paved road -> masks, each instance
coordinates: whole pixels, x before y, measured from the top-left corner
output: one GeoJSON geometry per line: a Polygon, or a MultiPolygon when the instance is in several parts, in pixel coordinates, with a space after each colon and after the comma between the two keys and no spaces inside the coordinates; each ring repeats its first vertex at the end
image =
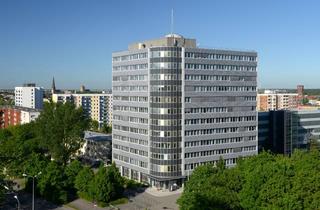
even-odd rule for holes
{"type": "MultiPolygon", "coordinates": [[[[0,206],[0,210],[16,210],[17,208],[17,200],[12,197],[15,195],[17,195],[21,205],[20,206],[20,210],[28,210],[32,209],[32,195],[28,193],[23,192],[20,192],[16,193],[11,193],[6,195],[5,200],[0,206]]],[[[60,210],[75,210],[65,207],[56,205],[44,200],[40,199],[36,197],[35,202],[35,209],[38,210],[51,210],[55,209],[60,210]]]]}
{"type": "MultiPolygon", "coordinates": [[[[173,194],[166,197],[167,193],[159,197],[151,194],[145,191],[140,191],[139,193],[133,192],[128,193],[129,203],[117,206],[118,209],[123,210],[161,210],[166,209],[177,210],[178,208],[176,201],[179,198],[180,194],[173,194]]],[[[96,206],[92,203],[81,199],[77,199],[67,204],[62,206],[58,206],[44,200],[36,198],[36,210],[112,210],[116,208],[109,208],[111,207],[101,208],[96,206]]],[[[26,193],[19,193],[18,197],[21,203],[21,207],[20,210],[31,210],[31,202],[32,198],[30,194],[26,193]]],[[[6,197],[5,205],[0,205],[0,210],[17,210],[17,201],[14,199],[12,193],[6,197]]]]}
{"type": "MultiPolygon", "coordinates": [[[[131,194],[130,198],[129,203],[116,206],[119,210],[146,210],[144,209],[153,210],[164,210],[162,209],[178,210],[178,204],[177,206],[176,201],[180,196],[180,194],[173,194],[168,196],[164,196],[158,197],[150,194],[146,192],[140,192],[142,193],[131,194]]],[[[68,204],[64,207],[70,207],[77,210],[113,210],[110,207],[102,208],[95,206],[91,203],[81,199],[78,199],[68,204]]],[[[66,210],[59,207],[54,210],[66,210]]]]}

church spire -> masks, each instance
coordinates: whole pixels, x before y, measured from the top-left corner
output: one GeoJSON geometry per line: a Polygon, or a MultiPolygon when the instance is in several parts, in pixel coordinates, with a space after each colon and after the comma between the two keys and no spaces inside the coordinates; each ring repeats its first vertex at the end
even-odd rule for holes
{"type": "Polygon", "coordinates": [[[52,88],[51,91],[53,95],[56,91],[55,80],[53,76],[52,84],[52,88]]]}

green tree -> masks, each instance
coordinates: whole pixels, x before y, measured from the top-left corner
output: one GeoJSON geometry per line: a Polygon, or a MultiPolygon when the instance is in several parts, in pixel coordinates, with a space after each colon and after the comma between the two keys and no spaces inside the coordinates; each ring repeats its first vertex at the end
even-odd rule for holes
{"type": "Polygon", "coordinates": [[[186,186],[182,195],[178,200],[178,205],[179,203],[181,209],[195,210],[198,209],[207,209],[211,210],[222,209],[241,209],[239,202],[239,198],[238,193],[241,188],[241,183],[240,178],[239,171],[235,169],[229,170],[224,170],[224,161],[221,159],[217,165],[218,167],[211,165],[200,166],[194,171],[189,180],[186,184],[186,186]]]}
{"type": "Polygon", "coordinates": [[[84,130],[88,128],[89,124],[89,120],[85,116],[81,108],[75,108],[75,105],[68,103],[63,104],[61,103],[45,103],[44,109],[40,115],[37,120],[37,125],[39,133],[39,137],[43,146],[46,148],[51,157],[60,163],[66,165],[69,160],[76,154],[82,145],[83,141],[84,130]]]}
{"type": "Polygon", "coordinates": [[[14,105],[14,101],[12,99],[6,98],[1,95],[0,96],[0,106],[3,105],[14,105]]]}
{"type": "Polygon", "coordinates": [[[90,187],[89,191],[91,195],[93,200],[98,202],[98,204],[103,206],[104,205],[109,202],[117,198],[121,197],[124,189],[123,186],[123,181],[121,176],[118,170],[115,165],[115,164],[110,165],[112,166],[107,167],[101,166],[95,176],[93,181],[90,183],[90,187]]]}
{"type": "Polygon", "coordinates": [[[90,186],[89,185],[94,179],[94,174],[92,170],[88,167],[83,167],[83,168],[78,174],[75,179],[75,187],[77,190],[79,196],[83,198],[88,200],[92,200],[93,199],[92,196],[89,191],[90,186]]]}
{"type": "Polygon", "coordinates": [[[309,99],[307,98],[303,98],[302,100],[302,104],[304,104],[305,105],[309,103],[309,99]]]}
{"type": "Polygon", "coordinates": [[[33,176],[38,174],[38,173],[43,171],[44,167],[45,169],[46,167],[50,161],[49,159],[38,153],[32,152],[30,156],[28,157],[24,163],[23,167],[24,169],[24,173],[28,174],[33,176]]]}
{"type": "Polygon", "coordinates": [[[220,163],[215,167],[209,165],[197,167],[186,184],[183,195],[178,199],[178,203],[181,209],[246,209],[250,210],[261,209],[320,209],[320,154],[319,150],[305,151],[296,150],[291,157],[282,155],[274,155],[264,151],[260,155],[239,159],[236,167],[230,168],[219,167],[220,163]]]}
{"type": "Polygon", "coordinates": [[[66,202],[68,197],[67,188],[67,184],[66,177],[64,173],[64,168],[59,164],[55,161],[51,161],[43,171],[41,175],[38,177],[38,181],[37,188],[39,189],[40,195],[44,197],[46,199],[55,203],[64,203],[66,202]]]}
{"type": "Polygon", "coordinates": [[[34,153],[38,153],[42,156],[44,154],[42,149],[39,144],[39,140],[36,135],[36,128],[34,123],[30,123],[22,125],[10,127],[7,129],[0,130],[0,145],[1,143],[0,152],[0,165],[2,169],[6,168],[5,172],[12,176],[21,176],[22,173],[25,172],[25,167],[27,164],[28,160],[32,155],[34,153]]]}
{"type": "Polygon", "coordinates": [[[102,132],[107,134],[112,133],[112,126],[107,124],[103,124],[102,128],[101,129],[102,132]]]}
{"type": "Polygon", "coordinates": [[[70,164],[69,163],[65,169],[65,174],[67,177],[67,184],[69,189],[75,189],[75,181],[77,176],[83,168],[83,167],[80,161],[76,160],[73,160],[70,164]]]}
{"type": "Polygon", "coordinates": [[[91,120],[90,125],[91,130],[95,131],[99,131],[99,122],[95,120],[91,120]]]}

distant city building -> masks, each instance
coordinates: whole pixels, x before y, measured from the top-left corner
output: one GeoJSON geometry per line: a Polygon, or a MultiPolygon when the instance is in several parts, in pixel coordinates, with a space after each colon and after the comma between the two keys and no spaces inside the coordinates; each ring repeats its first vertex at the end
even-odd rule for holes
{"type": "Polygon", "coordinates": [[[80,86],[80,91],[81,93],[86,92],[85,86],[83,85],[80,86]]]}
{"type": "Polygon", "coordinates": [[[320,110],[308,110],[310,111],[302,110],[278,110],[280,111],[259,112],[258,115],[259,122],[258,127],[259,139],[259,150],[270,150],[275,153],[286,154],[290,154],[296,149],[307,149],[311,139],[318,141],[320,140],[320,110]]]}
{"type": "Polygon", "coordinates": [[[294,93],[286,93],[274,91],[266,90],[263,94],[258,94],[257,103],[257,110],[260,111],[279,110],[283,110],[294,109],[298,107],[298,94],[294,93]]]}
{"type": "Polygon", "coordinates": [[[131,44],[126,51],[116,52],[112,54],[113,76],[113,150],[113,160],[119,168],[122,175],[141,182],[146,182],[158,188],[168,189],[172,186],[182,184],[196,167],[209,163],[216,164],[222,156],[227,166],[234,166],[238,157],[243,157],[257,154],[257,114],[256,110],[257,56],[256,52],[209,49],[202,49],[197,47],[195,39],[188,39],[172,34],[160,39],[131,44]]]}
{"type": "Polygon", "coordinates": [[[104,162],[105,163],[109,163],[111,162],[112,150],[112,136],[111,134],[107,134],[90,131],[85,131],[84,139],[85,141],[81,149],[81,156],[86,159],[93,160],[99,160],[104,162]]]}
{"type": "Polygon", "coordinates": [[[43,88],[39,87],[35,87],[37,86],[34,84],[25,84],[21,87],[15,87],[15,105],[17,106],[29,108],[38,109],[42,109],[43,107],[43,98],[44,92],[43,88]]]}
{"type": "Polygon", "coordinates": [[[10,126],[12,126],[29,123],[37,119],[40,114],[40,110],[22,107],[14,106],[0,106],[0,129],[2,128],[6,128],[10,126]]]}
{"type": "Polygon", "coordinates": [[[58,93],[52,95],[52,101],[56,103],[59,102],[63,103],[68,102],[74,103],[77,107],[82,107],[85,114],[93,120],[99,121],[99,125],[106,124],[111,125],[112,121],[112,94],[100,93],[86,93],[80,94],[82,93],[75,94],[71,93],[65,94],[67,93],[58,93]]]}
{"type": "Polygon", "coordinates": [[[297,89],[298,99],[299,104],[302,104],[304,96],[304,85],[297,85],[297,89]]]}

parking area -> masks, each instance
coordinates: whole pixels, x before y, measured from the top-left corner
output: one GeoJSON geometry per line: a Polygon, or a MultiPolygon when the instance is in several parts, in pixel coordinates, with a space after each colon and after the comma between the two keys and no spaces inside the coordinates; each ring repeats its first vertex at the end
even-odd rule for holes
{"type": "MultiPolygon", "coordinates": [[[[126,204],[119,205],[114,208],[107,207],[105,208],[101,208],[94,205],[94,204],[81,199],[78,199],[64,206],[64,208],[70,207],[70,209],[85,210],[89,209],[98,210],[114,209],[123,210],[165,210],[163,209],[172,210],[178,210],[178,205],[175,203],[180,196],[182,190],[178,191],[170,192],[157,191],[156,189],[150,188],[145,189],[145,190],[137,192],[131,192],[129,196],[129,202],[126,204]]],[[[59,206],[56,210],[63,210],[59,206]]]]}

